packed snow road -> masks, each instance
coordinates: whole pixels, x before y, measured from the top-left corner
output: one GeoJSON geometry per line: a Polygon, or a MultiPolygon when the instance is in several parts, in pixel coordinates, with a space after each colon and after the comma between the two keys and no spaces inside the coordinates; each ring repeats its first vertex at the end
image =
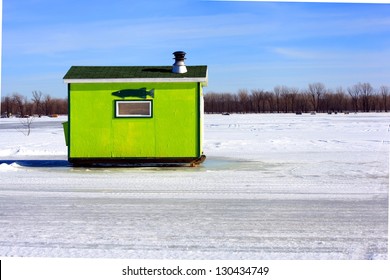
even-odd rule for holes
{"type": "Polygon", "coordinates": [[[310,115],[205,115],[205,153],[208,157],[204,164],[196,168],[184,167],[128,167],[76,168],[68,165],[60,120],[49,120],[51,126],[39,125],[33,127],[30,136],[25,136],[13,127],[6,127],[14,120],[0,120],[0,256],[189,259],[387,259],[389,166],[389,127],[390,119],[388,114],[319,115],[310,115]]]}

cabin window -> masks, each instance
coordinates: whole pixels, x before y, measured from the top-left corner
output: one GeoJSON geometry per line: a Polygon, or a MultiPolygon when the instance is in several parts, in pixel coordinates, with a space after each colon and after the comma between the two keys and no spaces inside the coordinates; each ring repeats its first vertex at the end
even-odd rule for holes
{"type": "Polygon", "coordinates": [[[148,118],[152,117],[152,102],[153,101],[150,100],[146,101],[116,101],[116,117],[143,117],[148,118]]]}

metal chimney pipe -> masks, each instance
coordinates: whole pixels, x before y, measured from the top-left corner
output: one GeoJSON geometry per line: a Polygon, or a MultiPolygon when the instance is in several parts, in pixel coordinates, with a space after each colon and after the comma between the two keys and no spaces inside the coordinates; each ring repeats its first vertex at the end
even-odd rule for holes
{"type": "Polygon", "coordinates": [[[181,74],[182,73],[186,73],[187,71],[187,69],[184,62],[185,58],[185,54],[187,54],[183,51],[177,51],[172,54],[175,56],[175,62],[173,65],[172,71],[173,73],[177,73],[181,74]]]}

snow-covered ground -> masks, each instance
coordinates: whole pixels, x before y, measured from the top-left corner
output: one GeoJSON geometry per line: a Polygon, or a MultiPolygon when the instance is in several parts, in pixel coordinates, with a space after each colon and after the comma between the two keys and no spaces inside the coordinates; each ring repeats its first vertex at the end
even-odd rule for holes
{"type": "Polygon", "coordinates": [[[61,124],[66,118],[37,118],[33,120],[31,133],[28,137],[19,119],[0,119],[0,256],[117,258],[194,259],[387,259],[389,170],[390,114],[372,113],[343,115],[311,114],[209,115],[205,115],[205,140],[204,151],[208,159],[199,167],[117,167],[92,168],[72,167],[67,164],[65,143],[61,124]]]}

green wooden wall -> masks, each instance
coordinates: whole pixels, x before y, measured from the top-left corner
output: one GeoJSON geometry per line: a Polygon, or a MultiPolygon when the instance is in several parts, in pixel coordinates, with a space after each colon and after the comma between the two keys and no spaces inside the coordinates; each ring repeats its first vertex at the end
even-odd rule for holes
{"type": "Polygon", "coordinates": [[[85,158],[166,158],[197,157],[201,155],[203,131],[202,127],[203,105],[202,89],[198,83],[74,83],[69,85],[69,138],[68,155],[70,159],[85,158]],[[152,118],[115,118],[115,100],[152,100],[152,118]],[[122,96],[115,95],[117,91],[124,92],[128,90],[137,90],[145,87],[147,92],[153,90],[152,94],[144,96],[133,94],[122,96]]]}

